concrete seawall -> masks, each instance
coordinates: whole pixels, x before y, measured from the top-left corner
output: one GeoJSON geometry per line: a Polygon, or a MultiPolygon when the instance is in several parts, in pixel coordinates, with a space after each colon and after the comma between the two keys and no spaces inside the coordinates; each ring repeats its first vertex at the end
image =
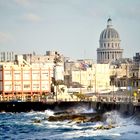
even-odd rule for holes
{"type": "Polygon", "coordinates": [[[128,114],[132,114],[136,112],[140,112],[140,106],[138,105],[134,105],[131,103],[124,103],[106,102],[102,102],[84,101],[80,101],[67,102],[63,101],[63,102],[29,102],[0,102],[0,112],[21,112],[38,111],[43,111],[48,109],[56,111],[61,111],[69,109],[73,109],[77,107],[86,107],[87,109],[91,109],[91,108],[98,112],[104,113],[103,112],[114,110],[117,110],[122,113],[128,114]]]}

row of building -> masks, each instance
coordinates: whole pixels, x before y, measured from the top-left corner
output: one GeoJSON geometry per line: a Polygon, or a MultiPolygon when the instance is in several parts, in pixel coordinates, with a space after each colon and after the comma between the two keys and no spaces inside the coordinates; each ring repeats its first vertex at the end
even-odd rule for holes
{"type": "Polygon", "coordinates": [[[135,90],[139,89],[140,85],[140,59],[134,57],[134,60],[123,58],[117,60],[107,64],[94,63],[93,60],[88,59],[80,60],[76,60],[74,61],[66,59],[63,55],[61,55],[56,52],[51,52],[46,55],[25,55],[15,55],[15,60],[6,62],[0,62],[0,94],[1,100],[5,99],[6,100],[12,100],[16,98],[24,100],[31,100],[31,98],[36,99],[41,96],[46,96],[50,94],[55,94],[55,85],[62,84],[72,92],[92,92],[99,93],[115,90],[114,88],[122,89],[133,88],[135,90]]]}
{"type": "Polygon", "coordinates": [[[43,55],[38,55],[34,53],[30,54],[22,54],[20,55],[13,52],[0,52],[0,100],[11,100],[15,99],[26,100],[37,100],[43,97],[46,97],[50,95],[56,95],[59,90],[59,85],[66,85],[63,87],[63,91],[67,89],[69,90],[66,92],[86,92],[103,93],[115,90],[123,89],[132,90],[138,91],[140,87],[140,53],[136,53],[136,56],[133,57],[133,60],[129,58],[123,58],[123,49],[120,48],[120,38],[119,34],[112,26],[112,20],[108,18],[107,22],[107,26],[101,33],[99,41],[99,48],[97,48],[97,63],[91,59],[73,60],[69,59],[62,54],[55,51],[48,51],[43,55]]]}

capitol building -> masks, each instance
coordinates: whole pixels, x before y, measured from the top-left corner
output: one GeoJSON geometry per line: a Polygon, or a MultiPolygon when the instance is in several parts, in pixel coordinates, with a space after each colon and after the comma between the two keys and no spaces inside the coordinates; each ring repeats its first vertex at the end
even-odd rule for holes
{"type": "Polygon", "coordinates": [[[113,27],[112,22],[113,21],[109,18],[107,21],[107,27],[101,32],[99,42],[99,48],[97,48],[97,63],[104,64],[110,63],[111,61],[120,59],[121,57],[122,59],[123,49],[120,48],[120,42],[121,42],[119,34],[113,27]]]}

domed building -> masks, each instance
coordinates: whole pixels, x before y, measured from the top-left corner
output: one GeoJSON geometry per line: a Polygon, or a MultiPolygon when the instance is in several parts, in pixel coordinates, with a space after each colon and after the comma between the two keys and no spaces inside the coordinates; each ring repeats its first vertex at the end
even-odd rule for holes
{"type": "Polygon", "coordinates": [[[102,31],[100,35],[99,46],[99,48],[97,48],[97,63],[105,64],[109,63],[114,60],[116,60],[120,58],[122,58],[123,51],[124,50],[120,48],[120,42],[121,42],[119,34],[112,26],[112,20],[109,18],[107,21],[107,28],[102,31]]]}

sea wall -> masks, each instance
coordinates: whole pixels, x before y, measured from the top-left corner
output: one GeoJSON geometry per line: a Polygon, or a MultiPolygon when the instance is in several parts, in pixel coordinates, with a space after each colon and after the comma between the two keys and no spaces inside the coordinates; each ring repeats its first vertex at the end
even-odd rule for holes
{"type": "Polygon", "coordinates": [[[61,102],[0,102],[0,112],[21,112],[38,111],[43,111],[48,109],[56,111],[63,111],[68,109],[72,109],[80,107],[82,108],[93,109],[98,112],[104,113],[105,112],[113,110],[117,110],[122,113],[128,114],[132,114],[137,111],[140,111],[140,106],[138,105],[134,105],[131,103],[125,103],[107,102],[102,102],[84,101],[78,101],[68,102],[65,101],[61,102]]]}

